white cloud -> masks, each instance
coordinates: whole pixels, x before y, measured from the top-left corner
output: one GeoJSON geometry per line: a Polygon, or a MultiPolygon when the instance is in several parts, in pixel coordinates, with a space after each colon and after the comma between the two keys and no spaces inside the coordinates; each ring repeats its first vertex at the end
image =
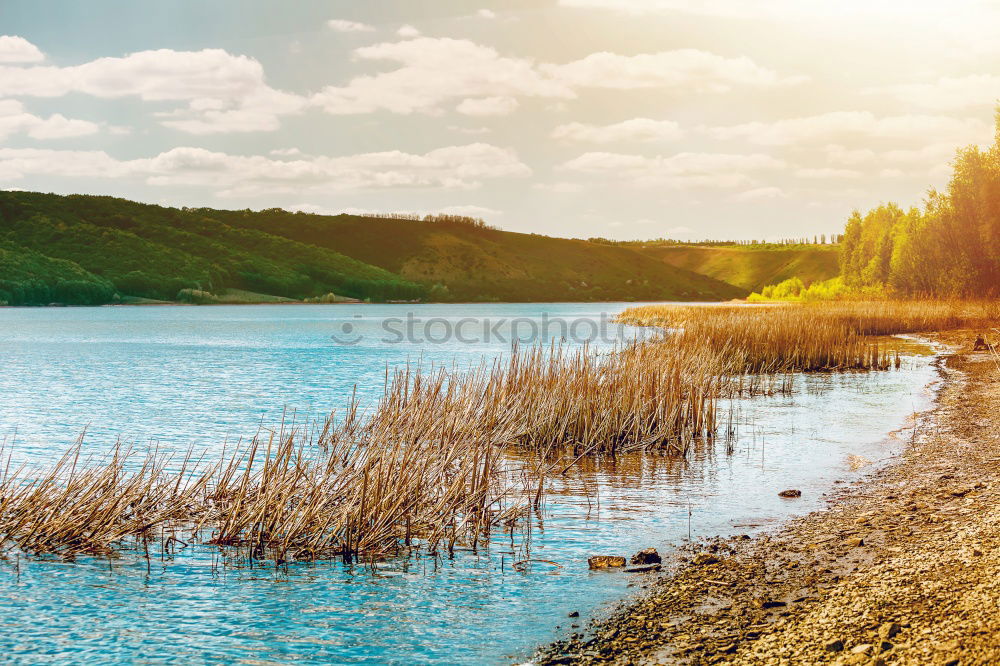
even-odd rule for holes
{"type": "MultiPolygon", "coordinates": [[[[888,171],[894,177],[905,175],[920,177],[948,175],[949,165],[961,144],[953,141],[937,141],[915,148],[891,148],[878,151],[865,148],[852,150],[836,144],[826,146],[825,150],[828,163],[842,168],[800,169],[799,176],[822,178],[831,177],[856,177],[866,173],[873,173],[877,168],[880,176],[888,171]]],[[[983,135],[982,139],[988,140],[988,135],[983,135]]]]}
{"type": "Polygon", "coordinates": [[[501,116],[511,114],[519,105],[517,99],[510,97],[488,97],[486,98],[468,98],[464,100],[456,107],[456,111],[465,115],[482,117],[487,116],[501,116]]]}
{"type": "Polygon", "coordinates": [[[291,147],[293,148],[277,149],[269,150],[269,154],[274,156],[281,157],[296,157],[304,155],[303,151],[297,148],[291,147]]]}
{"type": "Polygon", "coordinates": [[[603,181],[617,180],[622,184],[644,187],[667,187],[679,189],[697,187],[731,188],[748,187],[756,183],[750,174],[759,171],[769,171],[786,168],[785,162],[764,154],[681,153],[668,157],[661,156],[649,157],[640,155],[598,152],[591,152],[582,155],[562,165],[562,169],[601,177],[603,181]]]}
{"type": "Polygon", "coordinates": [[[947,138],[959,143],[983,136],[986,127],[982,121],[974,118],[962,119],[944,116],[914,115],[889,116],[880,118],[868,111],[839,111],[812,116],[780,120],[772,122],[751,122],[733,126],[708,128],[704,130],[713,137],[720,140],[743,139],[753,144],[783,146],[812,141],[830,142],[850,138],[895,139],[907,139],[925,142],[929,139],[947,138]]]}
{"type": "Polygon", "coordinates": [[[731,58],[695,49],[680,49],[672,51],[627,56],[604,52],[591,54],[582,59],[562,65],[543,65],[542,69],[554,78],[574,88],[636,89],[663,88],[685,93],[726,92],[736,87],[767,88],[801,83],[807,79],[801,76],[783,77],[774,71],[760,66],[746,56],[731,58]]]}
{"type": "Polygon", "coordinates": [[[658,12],[676,12],[725,17],[750,17],[770,14],[780,8],[795,9],[796,2],[792,0],[756,0],[752,3],[748,3],[744,0],[559,0],[558,4],[562,6],[589,9],[605,9],[636,14],[642,14],[658,12]]]}
{"type": "Polygon", "coordinates": [[[73,177],[89,177],[118,178],[128,175],[129,171],[123,163],[111,157],[102,151],[77,151],[65,150],[0,148],[0,179],[17,179],[30,175],[73,177]]]}
{"type": "Polygon", "coordinates": [[[530,96],[547,97],[572,97],[572,90],[541,75],[530,60],[503,57],[494,49],[459,39],[422,37],[402,42],[384,43],[357,49],[354,53],[360,60],[396,62],[400,67],[391,71],[355,78],[343,87],[329,86],[315,96],[315,102],[331,114],[354,114],[385,110],[399,114],[422,113],[436,114],[442,112],[444,106],[472,99],[530,96]]]}
{"type": "Polygon", "coordinates": [[[864,164],[874,161],[877,157],[876,153],[872,150],[867,148],[851,149],[839,144],[830,144],[825,147],[826,156],[828,161],[833,164],[849,166],[864,164]]]}
{"type": "Polygon", "coordinates": [[[406,39],[418,38],[421,34],[418,29],[411,25],[404,25],[398,29],[396,33],[399,37],[406,39]]]}
{"type": "Polygon", "coordinates": [[[486,8],[484,8],[477,11],[476,14],[478,17],[486,19],[494,19],[498,16],[495,12],[486,8]]]}
{"type": "Polygon", "coordinates": [[[0,66],[0,95],[55,97],[78,93],[104,98],[137,97],[145,101],[187,101],[186,107],[160,114],[164,125],[182,131],[198,134],[231,132],[268,131],[278,129],[280,116],[300,112],[307,103],[305,98],[273,89],[266,84],[263,69],[259,62],[246,56],[233,55],[219,49],[185,52],[162,49],[135,53],[120,58],[108,57],[69,67],[41,66],[0,66]]]}
{"type": "Polygon", "coordinates": [[[118,160],[101,151],[76,151],[0,148],[0,177],[11,179],[32,175],[122,178],[141,178],[150,185],[211,187],[224,196],[299,192],[315,189],[325,191],[394,188],[431,188],[472,189],[490,179],[527,176],[532,172],[512,151],[485,144],[479,143],[435,149],[421,155],[394,151],[337,157],[302,157],[298,159],[273,159],[268,157],[234,155],[191,147],[174,148],[150,158],[118,160]]]}
{"type": "Polygon", "coordinates": [[[90,135],[99,132],[99,126],[95,123],[84,120],[67,118],[59,114],[54,114],[27,129],[30,137],[38,139],[60,139],[90,135]]]}
{"type": "Polygon", "coordinates": [[[973,74],[959,77],[943,77],[932,83],[919,83],[895,85],[879,89],[869,89],[869,92],[885,93],[895,97],[906,104],[938,111],[950,111],[978,107],[990,107],[996,105],[1000,95],[1000,76],[991,74],[973,74]]]}
{"type": "Polygon", "coordinates": [[[921,2],[909,12],[900,12],[899,0],[841,0],[835,3],[797,0],[676,0],[558,0],[560,6],[588,9],[602,9],[639,15],[655,13],[679,13],[729,19],[774,20],[790,21],[803,19],[813,22],[840,21],[854,23],[861,21],[890,21],[897,26],[908,23],[943,26],[973,28],[985,21],[995,26],[996,8],[981,0],[954,0],[948,3],[921,2]]]}
{"type": "Polygon", "coordinates": [[[371,32],[375,30],[373,26],[363,23],[354,21],[339,19],[332,19],[327,21],[327,26],[334,31],[344,33],[371,32]]]}
{"type": "Polygon", "coordinates": [[[455,125],[449,125],[447,129],[460,133],[470,135],[482,135],[492,133],[491,129],[487,127],[466,127],[455,125]]]}
{"type": "Polygon", "coordinates": [[[636,118],[611,125],[597,126],[575,122],[556,127],[551,134],[552,138],[567,141],[601,143],[614,143],[626,141],[670,141],[680,139],[684,134],[678,123],[667,120],[660,121],[644,118],[636,118]]]}
{"type": "Polygon", "coordinates": [[[44,56],[40,49],[36,46],[20,36],[0,35],[0,63],[36,63],[44,60],[44,56]]]}
{"type": "Polygon", "coordinates": [[[410,40],[367,46],[354,50],[355,59],[395,63],[397,67],[388,71],[354,78],[343,86],[328,86],[314,97],[314,102],[332,114],[357,114],[383,110],[403,114],[418,113],[439,114],[452,105],[490,98],[536,97],[554,99],[574,99],[581,88],[624,89],[665,88],[678,93],[723,92],[739,86],[760,87],[781,86],[803,80],[799,77],[783,77],[745,57],[728,58],[692,49],[626,56],[609,53],[597,53],[564,65],[538,64],[528,59],[502,56],[494,49],[463,39],[418,37],[410,40]]]}
{"type": "Polygon", "coordinates": [[[693,234],[696,232],[691,228],[683,225],[679,225],[666,229],[665,232],[668,236],[677,236],[693,234]]]}
{"type": "Polygon", "coordinates": [[[858,178],[864,175],[861,171],[849,169],[833,168],[799,168],[794,174],[801,178],[827,180],[832,179],[847,179],[858,178]]]}
{"type": "Polygon", "coordinates": [[[25,133],[32,138],[45,140],[75,137],[95,134],[100,130],[99,125],[89,121],[67,118],[58,113],[45,118],[28,113],[20,101],[9,100],[0,100],[0,140],[4,140],[12,134],[25,133]]]}
{"type": "Polygon", "coordinates": [[[581,192],[585,189],[581,183],[568,182],[562,181],[564,182],[546,183],[538,183],[532,186],[534,189],[562,194],[569,194],[581,192]]]}
{"type": "Polygon", "coordinates": [[[740,193],[734,197],[736,200],[744,202],[753,201],[769,200],[787,198],[788,195],[779,187],[767,186],[747,190],[740,193]]]}

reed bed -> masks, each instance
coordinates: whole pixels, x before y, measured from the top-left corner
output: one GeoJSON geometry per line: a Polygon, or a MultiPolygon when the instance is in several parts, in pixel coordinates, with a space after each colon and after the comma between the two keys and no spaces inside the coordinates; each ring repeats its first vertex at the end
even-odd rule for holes
{"type": "Polygon", "coordinates": [[[396,373],[385,396],[371,418],[368,427],[390,438],[399,432],[458,433],[463,437],[482,436],[497,445],[531,451],[545,458],[569,449],[579,454],[604,454],[653,449],[682,455],[691,441],[715,433],[716,402],[725,373],[719,357],[703,346],[678,347],[641,342],[607,354],[594,354],[585,348],[568,351],[560,348],[517,350],[505,359],[460,375],[443,371],[424,373],[407,368],[396,373]]]}
{"type": "Polygon", "coordinates": [[[538,490],[523,467],[506,464],[501,449],[481,438],[424,438],[381,440],[369,430],[361,437],[347,437],[357,425],[348,421],[338,426],[331,420],[315,442],[295,432],[258,437],[213,461],[186,456],[177,469],[175,461],[154,451],[142,455],[118,444],[107,458],[80,461],[80,442],[49,470],[7,469],[0,481],[0,547],[33,554],[78,555],[110,555],[127,539],[144,545],[169,533],[174,542],[199,541],[240,550],[251,560],[310,560],[342,556],[346,561],[398,552],[399,548],[420,546],[432,554],[463,541],[475,548],[488,539],[491,530],[524,514],[538,490]]]}
{"type": "Polygon", "coordinates": [[[877,370],[899,367],[899,355],[894,342],[880,338],[887,336],[963,328],[984,329],[997,325],[1000,309],[995,303],[881,301],[877,302],[834,302],[785,305],[749,305],[706,307],[674,306],[645,306],[629,309],[620,316],[620,321],[633,325],[661,327],[671,332],[671,340],[674,345],[704,344],[717,353],[726,356],[735,367],[749,373],[776,373],[842,370],[877,370]]]}

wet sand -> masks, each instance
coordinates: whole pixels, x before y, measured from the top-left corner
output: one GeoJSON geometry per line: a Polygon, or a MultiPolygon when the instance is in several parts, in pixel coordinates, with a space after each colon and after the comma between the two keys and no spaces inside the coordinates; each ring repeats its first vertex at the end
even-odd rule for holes
{"type": "Polygon", "coordinates": [[[758,664],[838,663],[843,664],[1000,664],[1000,367],[991,353],[968,351],[974,335],[964,332],[936,336],[953,349],[939,360],[944,382],[933,408],[919,416],[910,444],[895,463],[830,495],[828,508],[791,521],[781,530],[759,536],[702,541],[682,551],[662,574],[641,574],[649,590],[569,639],[542,649],[535,663],[758,664]]]}

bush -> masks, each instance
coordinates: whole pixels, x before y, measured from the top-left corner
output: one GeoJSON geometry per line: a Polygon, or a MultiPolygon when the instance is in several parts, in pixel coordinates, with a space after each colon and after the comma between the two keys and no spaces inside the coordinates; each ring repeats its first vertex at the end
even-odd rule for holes
{"type": "Polygon", "coordinates": [[[188,288],[183,288],[177,294],[174,300],[183,303],[199,305],[216,304],[220,302],[216,296],[206,291],[188,288]]]}

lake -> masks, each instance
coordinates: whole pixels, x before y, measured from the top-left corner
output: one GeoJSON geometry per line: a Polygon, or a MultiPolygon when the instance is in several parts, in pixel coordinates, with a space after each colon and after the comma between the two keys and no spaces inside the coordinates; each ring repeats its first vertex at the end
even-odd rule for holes
{"type": "MultiPolygon", "coordinates": [[[[421,557],[382,563],[376,569],[332,563],[293,564],[286,570],[216,568],[209,547],[194,547],[154,560],[150,576],[144,559],[130,554],[112,562],[85,557],[73,562],[8,557],[0,563],[0,648],[7,659],[23,663],[59,661],[111,662],[177,660],[254,663],[503,663],[528,657],[535,645],[561,637],[629,592],[634,575],[588,571],[586,557],[599,553],[627,555],[651,545],[663,552],[689,538],[754,531],[819,507],[836,481],[852,481],[902,450],[911,413],[927,407],[936,375],[929,356],[911,356],[898,371],[867,374],[813,374],[796,377],[794,394],[737,401],[731,406],[740,424],[740,438],[731,454],[722,445],[696,447],[686,461],[648,455],[583,466],[551,484],[544,506],[531,520],[530,554],[561,566],[538,565],[520,573],[509,566],[526,553],[525,535],[492,544],[488,553],[459,552],[454,559],[421,557]],[[803,489],[803,497],[789,501],[776,496],[788,486],[803,489]],[[874,463],[853,471],[851,455],[874,463]]],[[[290,421],[306,424],[344,406],[354,394],[366,405],[380,397],[387,372],[406,363],[466,368],[509,352],[513,343],[587,345],[597,354],[646,332],[610,323],[629,303],[559,304],[363,305],[53,308],[0,308],[0,437],[16,462],[51,463],[85,430],[84,450],[100,452],[121,440],[168,450],[221,449],[223,444],[290,421]]]]}

